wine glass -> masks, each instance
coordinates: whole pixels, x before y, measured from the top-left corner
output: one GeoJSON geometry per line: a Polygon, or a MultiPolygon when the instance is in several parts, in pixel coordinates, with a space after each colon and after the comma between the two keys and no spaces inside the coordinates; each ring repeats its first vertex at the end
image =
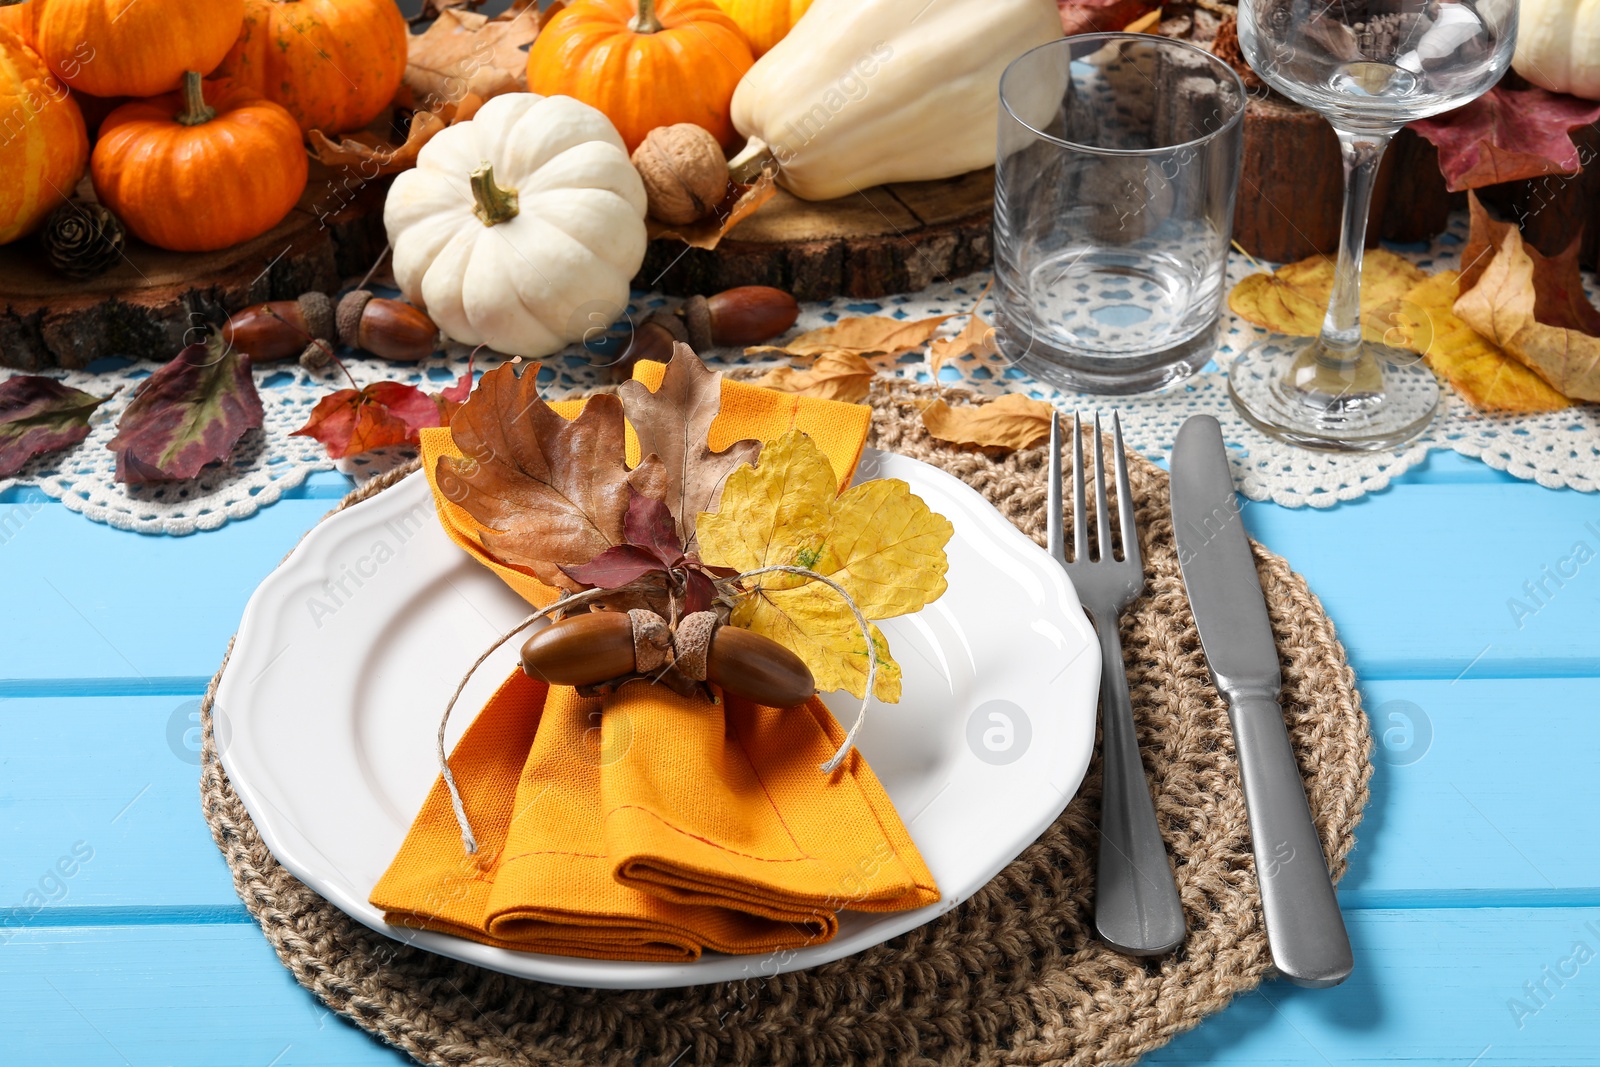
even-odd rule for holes
{"type": "Polygon", "coordinates": [[[1439,404],[1439,387],[1430,370],[1414,355],[1362,337],[1359,297],[1361,262],[1374,179],[1388,143],[1403,124],[1461,106],[1492,88],[1510,63],[1516,37],[1517,0],[1240,0],[1238,22],[1239,45],[1248,63],[1272,89],[1328,118],[1337,135],[1343,159],[1345,194],[1339,253],[1332,292],[1319,338],[1267,337],[1236,358],[1228,370],[1230,396],[1244,417],[1267,434],[1307,447],[1347,452],[1391,448],[1423,432],[1439,404]]]}

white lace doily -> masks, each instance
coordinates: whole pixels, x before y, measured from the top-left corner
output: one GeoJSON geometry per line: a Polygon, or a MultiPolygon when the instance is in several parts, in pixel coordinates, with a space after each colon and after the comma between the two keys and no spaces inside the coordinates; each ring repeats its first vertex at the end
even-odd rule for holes
{"type": "MultiPolygon", "coordinates": [[[[1583,405],[1539,416],[1494,416],[1477,413],[1448,389],[1439,415],[1429,431],[1398,453],[1335,454],[1306,451],[1267,438],[1236,415],[1216,362],[1185,382],[1146,396],[1109,398],[1067,393],[1042,384],[997,359],[966,357],[946,365],[940,379],[985,393],[1022,392],[1051,401],[1065,411],[1118,410],[1128,443],[1152,459],[1165,460],[1180,423],[1193,413],[1211,413],[1221,421],[1240,489],[1247,497],[1293,507],[1324,507],[1380,489],[1435,449],[1452,450],[1547,487],[1600,490],[1600,405],[1583,405]]],[[[273,503],[313,471],[336,469],[317,441],[289,435],[303,424],[318,399],[346,383],[342,376],[309,373],[293,363],[263,366],[255,372],[265,411],[265,425],[242,440],[231,459],[190,482],[130,489],[113,480],[114,456],[105,446],[137,382],[150,374],[151,363],[105,360],[85,371],[55,372],[67,384],[100,395],[119,387],[119,393],[94,414],[90,436],[73,450],[37,458],[14,478],[0,480],[0,492],[14,485],[32,485],[92,519],[139,532],[185,534],[216,527],[273,503]]],[[[843,299],[805,305],[794,333],[851,315],[881,314],[912,318],[970,310],[988,275],[971,275],[908,294],[867,301],[843,299]]],[[[551,398],[592,389],[612,381],[608,364],[626,341],[626,320],[591,351],[578,347],[546,360],[541,374],[551,398]]],[[[437,390],[451,383],[467,366],[467,350],[454,348],[414,367],[358,357],[345,360],[352,374],[362,385],[388,378],[437,390]]],[[[1426,270],[1453,269],[1467,229],[1464,215],[1430,245],[1397,250],[1426,270]]],[[[389,448],[336,466],[360,479],[399,463],[413,453],[389,448]]],[[[1225,311],[1221,362],[1265,333],[1225,311]]],[[[927,381],[924,356],[902,356],[891,373],[927,381]]],[[[675,301],[649,293],[636,299],[628,317],[638,322],[651,310],[675,301]]],[[[737,350],[717,350],[705,356],[726,365],[763,365],[737,350]]],[[[1228,267],[1230,285],[1256,268],[1236,254],[1228,267]]],[[[940,333],[957,333],[967,320],[961,316],[946,323],[940,333]]],[[[479,371],[493,366],[479,355],[479,371]]]]}

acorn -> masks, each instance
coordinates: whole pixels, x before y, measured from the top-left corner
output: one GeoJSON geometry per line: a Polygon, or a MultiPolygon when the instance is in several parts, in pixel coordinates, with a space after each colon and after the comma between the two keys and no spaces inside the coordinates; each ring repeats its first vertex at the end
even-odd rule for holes
{"type": "Polygon", "coordinates": [[[376,297],[368,290],[353,290],[340,300],[336,315],[339,339],[348,346],[396,361],[417,362],[432,354],[438,347],[439,328],[424,312],[409,303],[376,297]]]}
{"type": "MultiPolygon", "coordinates": [[[[523,646],[521,659],[525,673],[550,684],[587,687],[635,674],[635,643],[632,619],[624,612],[601,611],[567,617],[535,633],[523,646]]],[[[725,693],[768,707],[785,708],[804,703],[815,691],[814,679],[806,665],[794,653],[766,637],[738,627],[721,624],[712,634],[705,664],[705,680],[720,687],[725,693]]]]}
{"type": "Polygon", "coordinates": [[[253,305],[231,316],[223,326],[223,341],[234,349],[250,356],[254,363],[274,362],[298,357],[312,340],[331,341],[336,337],[334,305],[327,295],[313,291],[302,294],[297,300],[282,300],[253,305]]]}

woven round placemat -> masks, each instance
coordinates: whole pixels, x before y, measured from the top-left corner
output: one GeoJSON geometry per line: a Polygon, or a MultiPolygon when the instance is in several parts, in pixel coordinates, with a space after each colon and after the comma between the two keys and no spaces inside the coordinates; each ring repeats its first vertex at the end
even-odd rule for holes
{"type": "MultiPolygon", "coordinates": [[[[773,977],[689,988],[630,992],[554,986],[512,977],[408,947],[354,921],[290,875],[269,853],[219,764],[210,721],[215,678],[203,704],[202,807],[244,902],[293,976],[334,1010],[425,1064],[518,1067],[522,1065],[875,1065],[1122,1064],[1156,1048],[1261,981],[1271,970],[1226,708],[1209,681],[1175,558],[1165,473],[1135,455],[1129,466],[1150,586],[1123,621],[1123,645],[1143,754],[1189,924],[1186,944],[1170,957],[1144,962],[1119,955],[1093,939],[1091,918],[1101,773],[1097,754],[1076,797],[1053,826],[965,904],[918,929],[839,962],[773,977]]],[[[1321,604],[1285,561],[1257,547],[1257,559],[1282,660],[1285,715],[1333,875],[1342,876],[1368,792],[1370,740],[1350,667],[1321,604]]],[[[1044,542],[1044,449],[1036,447],[998,459],[941,445],[923,432],[916,404],[932,387],[880,382],[874,386],[874,444],[935,464],[973,486],[1024,532],[1044,542]]],[[[344,499],[340,509],[389,487],[415,465],[371,482],[344,499]]]]}

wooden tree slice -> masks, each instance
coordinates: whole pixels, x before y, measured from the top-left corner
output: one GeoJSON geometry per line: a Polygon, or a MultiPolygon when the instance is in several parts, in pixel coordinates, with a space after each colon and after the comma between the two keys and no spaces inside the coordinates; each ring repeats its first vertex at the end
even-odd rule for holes
{"type": "Polygon", "coordinates": [[[125,259],[105,275],[84,282],[68,279],[52,270],[33,237],[0,248],[0,364],[27,370],[56,366],[78,369],[105,355],[169,360],[207,324],[219,325],[232,313],[259,301],[294,298],[312,289],[334,294],[346,278],[364,273],[386,245],[381,210],[386,182],[348,181],[313,163],[311,180],[297,207],[277,227],[256,239],[213,253],[176,253],[154,248],[130,236],[125,259]]]}
{"type": "Polygon", "coordinates": [[[807,202],[782,191],[725,237],[714,251],[691,249],[676,238],[653,241],[634,285],[680,295],[711,294],[733,286],[759,284],[783,288],[803,300],[844,295],[867,298],[922,288],[937,281],[989,267],[991,260],[993,168],[943,180],[880,186],[831,201],[807,202]]]}

